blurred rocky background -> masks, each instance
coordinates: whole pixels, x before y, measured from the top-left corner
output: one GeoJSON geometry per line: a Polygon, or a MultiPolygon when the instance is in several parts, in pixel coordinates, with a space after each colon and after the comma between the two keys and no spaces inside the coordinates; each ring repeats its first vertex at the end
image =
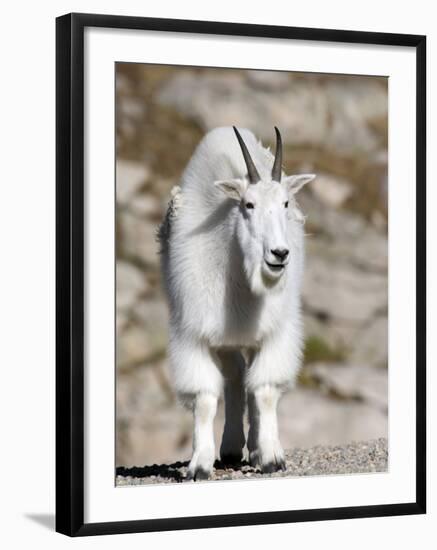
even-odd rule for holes
{"type": "MultiPolygon", "coordinates": [[[[116,465],[128,466],[188,460],[191,449],[191,416],[176,401],[166,367],[167,311],[161,286],[156,229],[164,213],[170,193],[201,137],[212,127],[227,125],[247,126],[267,145],[273,145],[275,124],[281,129],[284,143],[284,166],[287,173],[314,172],[318,178],[300,193],[299,202],[306,217],[306,269],[303,297],[306,341],[304,364],[296,390],[286,395],[280,405],[280,431],[284,448],[335,445],[387,436],[388,389],[387,384],[387,121],[388,95],[386,78],[143,65],[118,63],[116,67],[116,125],[117,139],[116,194],[117,362],[116,385],[116,465]]],[[[223,409],[221,404],[216,421],[217,443],[223,426],[223,409]]]]}

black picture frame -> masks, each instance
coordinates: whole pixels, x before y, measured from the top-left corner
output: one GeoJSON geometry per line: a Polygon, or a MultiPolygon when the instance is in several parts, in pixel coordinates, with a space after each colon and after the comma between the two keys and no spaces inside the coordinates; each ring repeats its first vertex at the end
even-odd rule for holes
{"type": "Polygon", "coordinates": [[[426,217],[426,115],[426,36],[260,25],[87,14],[66,14],[56,20],[56,254],[56,531],[71,536],[78,536],[249,525],[417,514],[423,514],[426,510],[426,217]],[[415,48],[417,61],[416,86],[416,228],[417,232],[416,251],[416,343],[416,498],[414,502],[337,508],[156,519],[100,523],[84,523],[84,31],[85,27],[97,27],[270,38],[384,45],[415,48]]]}

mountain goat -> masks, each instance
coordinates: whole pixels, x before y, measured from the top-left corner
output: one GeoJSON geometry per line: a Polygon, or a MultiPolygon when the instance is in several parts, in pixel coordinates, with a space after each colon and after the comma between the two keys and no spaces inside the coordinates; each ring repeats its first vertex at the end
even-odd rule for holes
{"type": "Polygon", "coordinates": [[[259,466],[264,473],[285,468],[284,453],[278,437],[277,406],[281,392],[292,387],[301,362],[302,348],[300,294],[303,265],[303,219],[294,197],[300,188],[316,176],[309,174],[286,176],[282,173],[282,145],[280,131],[275,127],[277,143],[275,157],[246,129],[240,132],[235,128],[215,128],[203,138],[184,171],[179,186],[174,188],[165,219],[160,227],[161,265],[169,306],[169,359],[172,381],[179,396],[192,409],[194,419],[193,454],[187,471],[190,479],[207,479],[212,472],[215,456],[213,425],[218,399],[224,387],[225,401],[225,424],[220,450],[221,461],[228,464],[241,461],[245,444],[243,420],[247,395],[249,421],[248,446],[250,464],[259,466]]]}

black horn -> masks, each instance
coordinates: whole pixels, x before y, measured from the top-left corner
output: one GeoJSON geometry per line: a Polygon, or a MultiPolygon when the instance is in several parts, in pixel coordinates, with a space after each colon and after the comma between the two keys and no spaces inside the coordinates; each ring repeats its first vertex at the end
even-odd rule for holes
{"type": "Polygon", "coordinates": [[[261,179],[248,150],[239,132],[235,126],[233,126],[234,131],[236,135],[241,148],[242,152],[247,168],[250,184],[256,184],[261,179]]]}
{"type": "Polygon", "coordinates": [[[276,139],[276,149],[274,162],[271,175],[273,181],[281,182],[282,166],[282,142],[281,135],[277,127],[275,125],[276,139]]]}

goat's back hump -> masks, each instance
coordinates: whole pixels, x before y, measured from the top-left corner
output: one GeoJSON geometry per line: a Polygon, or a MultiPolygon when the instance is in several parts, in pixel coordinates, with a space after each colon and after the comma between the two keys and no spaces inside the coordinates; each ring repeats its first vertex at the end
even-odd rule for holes
{"type": "MultiPolygon", "coordinates": [[[[191,181],[202,180],[202,184],[212,185],[214,181],[228,179],[243,177],[247,171],[241,150],[232,127],[220,127],[212,130],[205,135],[194,152],[182,177],[181,186],[190,185],[191,181]]],[[[251,154],[257,158],[260,146],[252,132],[243,128],[240,132],[251,154]]]]}

